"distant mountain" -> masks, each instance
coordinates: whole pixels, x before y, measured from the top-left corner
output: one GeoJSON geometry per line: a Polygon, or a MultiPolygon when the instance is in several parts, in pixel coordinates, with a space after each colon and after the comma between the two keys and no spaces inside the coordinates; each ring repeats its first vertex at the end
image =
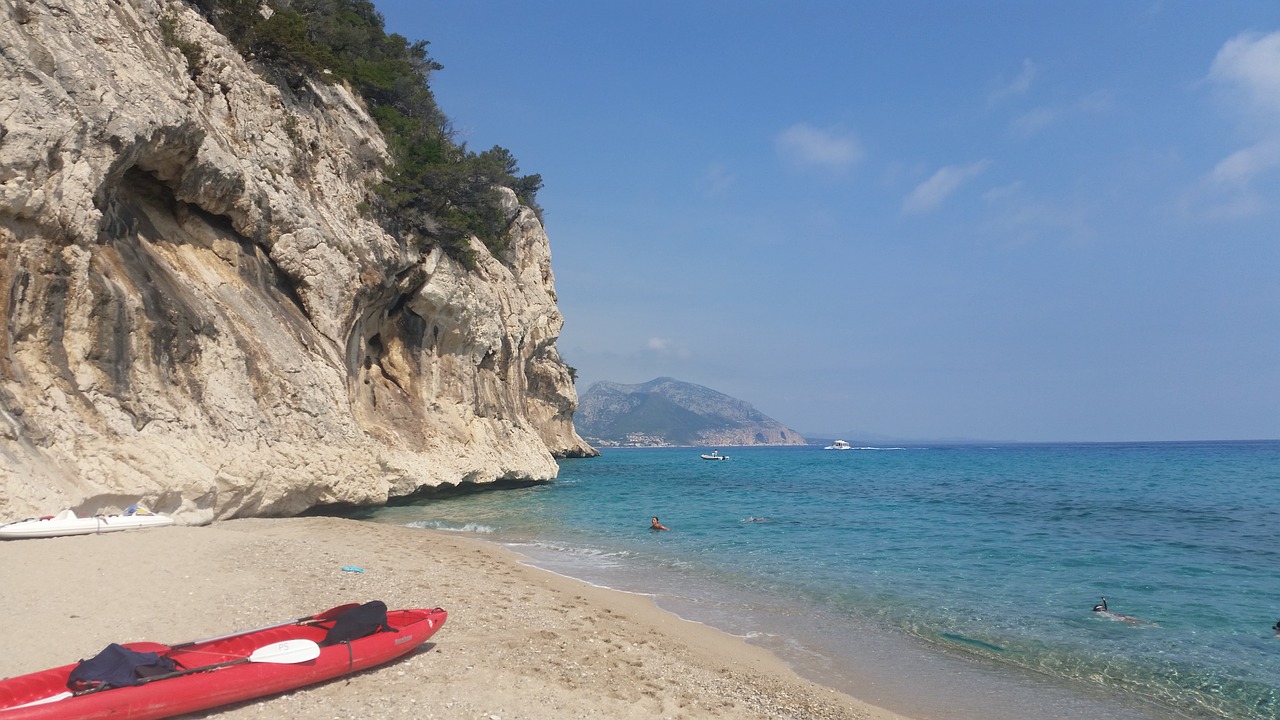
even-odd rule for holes
{"type": "Polygon", "coordinates": [[[604,381],[592,384],[580,399],[574,422],[578,434],[593,446],[702,446],[803,445],[807,442],[800,434],[763,414],[747,403],[703,386],[664,377],[634,386],[604,381]]]}

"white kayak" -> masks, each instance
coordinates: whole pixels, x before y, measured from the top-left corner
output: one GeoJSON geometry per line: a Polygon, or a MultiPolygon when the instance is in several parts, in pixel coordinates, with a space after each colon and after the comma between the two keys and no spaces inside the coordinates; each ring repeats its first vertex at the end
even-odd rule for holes
{"type": "Polygon", "coordinates": [[[41,538],[70,535],[96,534],[142,528],[172,525],[174,521],[170,517],[152,514],[110,515],[99,515],[91,517],[79,517],[70,509],[61,512],[56,516],[28,519],[0,525],[0,539],[41,538]]]}

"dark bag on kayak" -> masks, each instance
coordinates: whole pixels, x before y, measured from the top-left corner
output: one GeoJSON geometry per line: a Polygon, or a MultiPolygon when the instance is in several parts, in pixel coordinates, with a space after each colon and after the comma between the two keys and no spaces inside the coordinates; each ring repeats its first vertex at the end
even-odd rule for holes
{"type": "Polygon", "coordinates": [[[178,666],[173,660],[153,652],[136,652],[113,642],[93,658],[81,660],[68,676],[67,687],[72,690],[105,689],[111,687],[124,687],[138,684],[142,678],[175,672],[178,666]]]}
{"type": "Polygon", "coordinates": [[[397,632],[387,624],[387,605],[382,601],[374,600],[346,611],[338,616],[333,626],[328,632],[321,645],[325,646],[343,643],[370,635],[383,630],[397,632]]]}

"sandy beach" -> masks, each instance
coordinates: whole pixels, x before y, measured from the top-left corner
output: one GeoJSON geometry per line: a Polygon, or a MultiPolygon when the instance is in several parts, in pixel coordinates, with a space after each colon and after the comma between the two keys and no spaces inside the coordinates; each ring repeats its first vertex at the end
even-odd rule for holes
{"type": "Polygon", "coordinates": [[[174,527],[90,536],[0,542],[0,607],[7,609],[6,652],[0,655],[0,678],[22,674],[92,656],[109,643],[142,640],[176,643],[304,616],[343,603],[381,599],[391,607],[442,607],[449,611],[449,622],[419,652],[386,666],[345,679],[211,713],[221,718],[421,718],[494,720],[588,718],[828,718],[899,720],[903,717],[800,678],[773,655],[738,638],[659,610],[649,598],[599,588],[521,564],[519,556],[495,544],[452,534],[330,518],[236,519],[204,527],[174,527]]]}

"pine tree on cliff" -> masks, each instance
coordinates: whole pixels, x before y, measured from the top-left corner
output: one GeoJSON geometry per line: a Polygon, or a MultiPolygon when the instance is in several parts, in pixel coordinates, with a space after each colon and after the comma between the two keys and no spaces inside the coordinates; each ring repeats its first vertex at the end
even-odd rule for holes
{"type": "Polygon", "coordinates": [[[477,264],[468,238],[474,234],[495,254],[507,248],[510,218],[503,212],[497,187],[513,189],[520,202],[542,215],[535,198],[543,183],[539,174],[521,175],[515,157],[500,145],[477,154],[456,141],[448,118],[439,108],[429,87],[430,74],[444,68],[427,54],[427,40],[411,42],[399,34],[385,34],[383,17],[368,0],[197,0],[193,0],[204,16],[283,88],[297,93],[307,78],[329,82],[346,81],[364,98],[387,141],[393,164],[384,169],[384,180],[372,189],[367,205],[388,232],[427,248],[434,245],[472,270],[477,264]]]}

